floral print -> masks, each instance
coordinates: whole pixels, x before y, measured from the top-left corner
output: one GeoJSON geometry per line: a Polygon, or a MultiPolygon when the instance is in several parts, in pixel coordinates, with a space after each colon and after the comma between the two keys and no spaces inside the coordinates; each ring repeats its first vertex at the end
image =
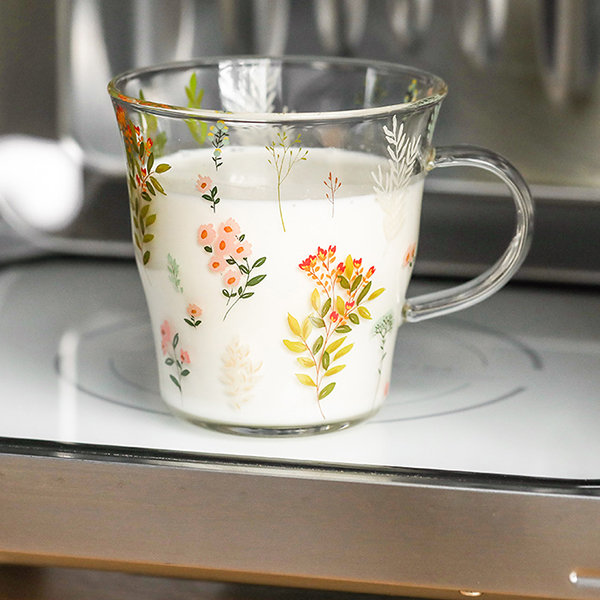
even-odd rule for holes
{"type": "Polygon", "coordinates": [[[338,262],[336,255],[337,250],[336,246],[331,245],[326,249],[319,247],[315,255],[310,255],[299,264],[300,268],[315,286],[309,300],[314,311],[300,321],[288,313],[288,327],[296,339],[284,339],[283,342],[287,349],[298,354],[297,363],[310,371],[295,374],[301,384],[314,388],[316,401],[322,417],[326,418],[320,402],[334,391],[336,384],[331,378],[341,372],[347,366],[338,361],[352,350],[354,343],[349,342],[348,338],[354,327],[360,325],[362,320],[371,320],[371,314],[365,304],[372,301],[384,292],[384,287],[371,291],[375,272],[374,265],[366,269],[362,263],[362,258],[356,259],[349,254],[345,261],[338,262]]]}
{"type": "Polygon", "coordinates": [[[338,176],[334,178],[331,171],[330,171],[327,178],[323,182],[327,189],[326,198],[331,205],[331,217],[334,218],[335,198],[335,194],[341,186],[341,181],[339,181],[338,176]]]}
{"type": "Polygon", "coordinates": [[[238,223],[232,217],[215,227],[213,224],[203,225],[198,229],[197,238],[198,242],[209,255],[208,267],[210,271],[221,274],[222,294],[227,300],[226,304],[227,309],[223,317],[223,321],[232,309],[240,300],[250,298],[254,295],[254,291],[247,289],[257,285],[265,279],[266,274],[251,274],[257,269],[264,265],[267,257],[262,257],[251,262],[252,250],[251,244],[247,242],[245,234],[241,233],[241,229],[238,223]]]}
{"type": "Polygon", "coordinates": [[[227,288],[231,289],[236,286],[239,282],[241,278],[241,272],[237,269],[231,269],[231,268],[224,272],[222,279],[223,286],[227,288]]]}
{"type": "Polygon", "coordinates": [[[207,225],[201,225],[198,230],[198,234],[197,238],[198,244],[203,245],[211,245],[216,238],[217,234],[212,223],[207,225]]]}
{"type": "Polygon", "coordinates": [[[391,129],[384,125],[383,130],[387,143],[388,161],[388,167],[385,171],[379,166],[376,172],[372,173],[376,198],[384,213],[384,219],[383,226],[386,239],[391,240],[398,235],[404,222],[405,214],[405,191],[413,174],[418,159],[421,140],[420,136],[412,138],[405,132],[404,123],[399,124],[394,114],[391,129]]]}
{"type": "Polygon", "coordinates": [[[403,263],[403,267],[408,267],[412,268],[413,267],[416,254],[416,250],[417,246],[416,243],[411,243],[408,248],[404,256],[403,263]]]}
{"type": "MultiPolygon", "coordinates": [[[[187,106],[188,108],[199,109],[201,108],[204,94],[204,88],[198,88],[197,74],[194,71],[191,76],[188,84],[185,88],[186,97],[188,101],[187,106]]],[[[203,145],[207,136],[208,128],[207,123],[198,119],[186,119],[186,124],[193,138],[199,145],[203,145]]]]}
{"type": "Polygon", "coordinates": [[[213,148],[213,154],[212,159],[217,170],[223,164],[222,157],[222,149],[229,143],[228,128],[224,121],[220,120],[214,125],[210,126],[208,134],[208,137],[210,137],[213,148]]]}
{"type": "Polygon", "coordinates": [[[239,224],[231,217],[224,222],[219,225],[219,235],[223,237],[232,235],[236,236],[240,234],[241,232],[239,224]]]}
{"type": "Polygon", "coordinates": [[[152,138],[144,136],[142,129],[129,120],[123,108],[119,105],[116,109],[117,120],[125,145],[127,164],[128,183],[134,243],[144,266],[150,261],[151,255],[149,244],[154,240],[154,235],[151,230],[157,218],[157,214],[151,210],[152,199],[158,194],[167,195],[157,176],[172,168],[166,163],[155,164],[154,143],[152,138]]]}
{"type": "Polygon", "coordinates": [[[226,269],[227,265],[227,260],[225,256],[215,255],[209,259],[208,267],[212,272],[220,273],[226,269]]]}
{"type": "Polygon", "coordinates": [[[241,405],[249,401],[252,397],[252,393],[255,386],[260,378],[260,372],[262,368],[262,361],[253,361],[249,346],[241,343],[237,336],[227,346],[221,358],[222,363],[220,380],[223,383],[226,394],[232,398],[234,407],[239,409],[241,405]]]}
{"type": "Polygon", "coordinates": [[[220,202],[220,198],[218,196],[218,190],[216,185],[213,185],[213,182],[211,178],[206,176],[198,175],[196,185],[197,190],[202,193],[202,198],[209,202],[213,212],[216,212],[216,205],[220,202]]]}
{"type": "Polygon", "coordinates": [[[277,199],[280,219],[283,231],[286,231],[282,207],[281,186],[290,173],[293,166],[300,161],[307,161],[308,150],[304,150],[301,146],[301,135],[299,134],[294,140],[290,140],[285,132],[276,133],[277,141],[273,140],[270,145],[265,147],[270,156],[267,162],[275,168],[277,179],[277,199]]]}
{"type": "Polygon", "coordinates": [[[210,177],[198,175],[196,186],[197,190],[203,193],[209,191],[212,186],[212,180],[210,177]]]}
{"type": "Polygon", "coordinates": [[[198,327],[202,322],[200,318],[203,312],[201,308],[197,305],[193,303],[189,303],[187,307],[186,312],[188,316],[184,318],[184,322],[194,328],[198,327]]]}
{"type": "Polygon", "coordinates": [[[175,258],[169,253],[167,256],[167,268],[169,281],[172,283],[176,291],[183,294],[183,287],[181,286],[180,271],[180,267],[175,258]]]}
{"type": "Polygon", "coordinates": [[[189,352],[181,348],[178,348],[180,339],[178,333],[173,333],[171,326],[166,319],[160,327],[161,341],[161,348],[164,358],[164,363],[170,370],[169,376],[170,380],[177,388],[181,393],[182,389],[182,380],[190,374],[190,370],[185,365],[191,364],[189,352]]]}
{"type": "MultiPolygon", "coordinates": [[[[373,321],[371,311],[386,288],[377,286],[377,269],[362,258],[344,253],[339,256],[336,244],[315,248],[296,263],[306,286],[306,310],[281,319],[289,333],[277,336],[282,354],[296,366],[288,375],[297,381],[309,405],[326,420],[328,402],[343,402],[344,377],[356,363],[362,363],[360,352],[354,348],[355,344],[370,343],[373,351],[373,385],[377,372],[376,397],[387,393],[390,384],[384,377],[384,360],[388,358],[391,333],[396,325],[391,311],[377,320],[369,338],[359,338],[355,332],[357,327],[369,334],[365,321],[373,321]]],[[[197,140],[212,147],[207,150],[217,173],[212,172],[209,159],[189,183],[205,217],[194,233],[199,253],[206,257],[206,268],[223,302],[221,315],[224,322],[240,301],[251,299],[267,275],[263,270],[268,257],[257,254],[256,239],[251,244],[236,218],[206,217],[222,209],[220,193],[224,148],[228,145],[230,131],[224,120],[209,126],[201,121],[189,122],[190,130],[197,140]]],[[[171,284],[170,295],[180,305],[160,326],[161,368],[167,369],[168,379],[182,394],[191,373],[196,346],[184,347],[187,341],[202,338],[202,321],[215,318],[212,303],[190,294],[189,272],[193,268],[184,261],[184,274],[176,258],[184,258],[176,243],[166,259],[166,276],[171,284]]],[[[119,106],[117,116],[127,151],[129,187],[135,243],[145,266],[150,259],[157,215],[151,202],[157,194],[166,195],[159,176],[172,167],[157,160],[156,140],[149,136],[144,121],[135,126],[119,106]]],[[[383,129],[388,160],[372,173],[374,194],[384,213],[384,229],[387,240],[397,236],[405,218],[404,193],[417,166],[421,139],[408,134],[403,123],[394,118],[383,129]]],[[[230,397],[230,407],[239,409],[252,398],[263,369],[263,363],[237,335],[227,344],[223,341],[219,377],[224,394],[230,397]]],[[[284,216],[284,185],[299,162],[307,160],[308,150],[303,148],[301,136],[282,129],[266,147],[269,169],[275,173],[274,184],[281,227],[286,232],[284,216]]],[[[317,193],[332,220],[336,218],[336,200],[343,183],[335,169],[324,170],[314,183],[323,185],[317,193]]],[[[190,106],[201,106],[203,94],[194,77],[186,90],[190,106]]],[[[405,268],[413,268],[417,243],[409,243],[399,262],[405,268]]]]}
{"type": "MultiPolygon", "coordinates": [[[[383,367],[383,363],[387,355],[387,352],[385,348],[387,337],[394,327],[394,319],[391,312],[386,314],[377,321],[373,333],[379,337],[380,357],[380,362],[378,370],[378,378],[377,389],[379,388],[383,367]]],[[[389,389],[389,381],[387,385],[389,389]]],[[[387,390],[384,394],[387,395],[387,390]]]]}

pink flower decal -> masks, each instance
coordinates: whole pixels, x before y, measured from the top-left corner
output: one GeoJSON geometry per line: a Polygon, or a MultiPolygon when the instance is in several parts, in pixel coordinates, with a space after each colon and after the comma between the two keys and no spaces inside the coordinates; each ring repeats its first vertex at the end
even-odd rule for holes
{"type": "Polygon", "coordinates": [[[224,222],[220,224],[219,229],[219,234],[221,237],[230,236],[237,236],[240,234],[241,230],[239,225],[233,218],[229,218],[224,222]]]}
{"type": "Polygon", "coordinates": [[[202,315],[202,310],[198,305],[190,303],[187,308],[187,312],[189,316],[196,318],[202,315]]]}
{"type": "Polygon", "coordinates": [[[250,261],[252,254],[252,246],[246,239],[238,223],[232,217],[219,224],[216,228],[212,225],[203,225],[198,231],[198,242],[209,255],[208,264],[209,270],[216,273],[222,273],[222,294],[227,300],[227,308],[223,319],[225,319],[231,310],[240,300],[251,298],[255,292],[249,289],[257,285],[264,280],[266,274],[255,274],[254,271],[266,262],[266,256],[250,261]],[[202,232],[210,232],[203,236],[202,232]]]}
{"type": "Polygon", "coordinates": [[[181,392],[183,378],[190,374],[190,370],[183,365],[191,363],[189,353],[182,348],[178,348],[180,339],[179,332],[172,335],[172,331],[169,322],[165,320],[160,328],[161,338],[161,346],[165,357],[164,364],[170,369],[169,377],[171,381],[181,392]]]}
{"type": "Polygon", "coordinates": [[[165,320],[160,327],[162,352],[166,355],[168,351],[169,345],[171,343],[172,339],[171,329],[169,323],[165,320]]]}
{"type": "Polygon", "coordinates": [[[208,193],[212,186],[212,181],[211,177],[198,175],[196,184],[196,188],[199,192],[204,193],[208,193]]]}
{"type": "Polygon", "coordinates": [[[213,246],[214,252],[220,255],[230,255],[234,250],[236,244],[236,240],[235,236],[229,235],[230,236],[218,237],[213,246]]]}
{"type": "Polygon", "coordinates": [[[243,241],[242,243],[238,241],[233,251],[232,256],[237,259],[248,258],[252,253],[252,245],[248,242],[243,241]]]}
{"type": "Polygon", "coordinates": [[[223,272],[227,266],[227,262],[225,256],[218,254],[220,255],[215,255],[210,258],[208,266],[210,270],[214,272],[219,273],[223,272]]]}
{"type": "Polygon", "coordinates": [[[167,320],[165,320],[162,324],[160,330],[162,339],[164,340],[166,339],[169,343],[171,340],[171,331],[170,326],[167,320]]]}
{"type": "Polygon", "coordinates": [[[199,227],[197,236],[198,244],[202,246],[211,245],[216,238],[217,234],[212,224],[202,225],[199,227]]]}
{"type": "Polygon", "coordinates": [[[198,175],[196,185],[196,189],[202,194],[202,198],[210,203],[211,207],[214,213],[216,210],[216,205],[220,202],[220,198],[218,196],[218,190],[216,185],[213,185],[212,179],[207,176],[198,175]]]}
{"type": "Polygon", "coordinates": [[[224,287],[231,289],[236,286],[239,282],[241,278],[241,272],[237,269],[231,268],[223,273],[222,279],[224,287]]]}
{"type": "Polygon", "coordinates": [[[184,322],[194,328],[198,327],[202,322],[200,319],[203,311],[197,304],[189,303],[186,310],[188,317],[184,318],[184,322]]]}

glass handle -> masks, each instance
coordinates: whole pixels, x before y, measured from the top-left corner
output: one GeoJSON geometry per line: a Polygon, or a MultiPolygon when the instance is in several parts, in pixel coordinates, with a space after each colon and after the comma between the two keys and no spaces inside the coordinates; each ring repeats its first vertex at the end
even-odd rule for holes
{"type": "Polygon", "coordinates": [[[488,150],[470,146],[449,146],[436,149],[434,157],[427,169],[461,166],[477,167],[493,173],[503,181],[510,190],[516,209],[516,221],[515,232],[506,250],[499,260],[481,275],[458,286],[406,300],[403,310],[403,321],[416,322],[454,312],[471,306],[487,298],[506,284],[518,269],[525,258],[530,246],[533,229],[533,201],[527,185],[518,171],[504,158],[488,150]]]}

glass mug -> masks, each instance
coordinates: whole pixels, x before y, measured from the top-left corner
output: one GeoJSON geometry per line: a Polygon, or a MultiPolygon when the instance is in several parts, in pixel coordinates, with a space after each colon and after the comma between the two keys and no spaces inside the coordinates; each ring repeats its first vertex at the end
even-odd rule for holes
{"type": "Polygon", "coordinates": [[[432,147],[432,134],[447,85],[436,75],[394,64],[331,58],[242,58],[224,57],[147,68],[119,75],[108,84],[126,151],[133,240],[155,339],[161,395],[173,412],[193,422],[222,431],[260,435],[300,434],[335,430],[363,420],[378,410],[388,393],[394,347],[399,326],[463,309],[488,297],[506,283],[522,263],[530,243],[533,209],[529,190],[518,172],[499,155],[475,147],[432,147]],[[409,300],[405,296],[417,250],[424,176],[436,167],[471,165],[494,173],[508,186],[516,207],[516,231],[503,256],[481,276],[454,288],[409,300]]]}

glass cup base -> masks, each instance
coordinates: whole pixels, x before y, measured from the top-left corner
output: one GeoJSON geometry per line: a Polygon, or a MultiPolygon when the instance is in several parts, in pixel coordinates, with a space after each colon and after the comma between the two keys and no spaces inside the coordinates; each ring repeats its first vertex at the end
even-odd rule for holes
{"type": "Polygon", "coordinates": [[[214,431],[248,437],[296,437],[340,431],[364,421],[377,411],[372,411],[366,414],[336,422],[325,423],[321,424],[273,426],[250,425],[216,422],[201,418],[168,405],[169,409],[178,417],[195,425],[214,431]]]}

